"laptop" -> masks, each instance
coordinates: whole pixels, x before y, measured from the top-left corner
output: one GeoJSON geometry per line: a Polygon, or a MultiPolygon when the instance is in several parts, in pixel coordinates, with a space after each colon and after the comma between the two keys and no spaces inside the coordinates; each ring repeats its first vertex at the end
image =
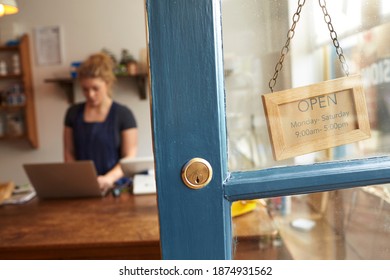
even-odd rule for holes
{"type": "Polygon", "coordinates": [[[103,197],[108,191],[101,191],[97,179],[97,175],[95,167],[92,161],[74,161],[76,162],[64,163],[40,163],[24,164],[23,166],[25,171],[39,198],[74,198],[97,197],[103,197]]]}
{"type": "Polygon", "coordinates": [[[151,194],[156,193],[156,187],[154,171],[154,157],[135,157],[137,158],[123,159],[120,162],[121,167],[125,175],[133,178],[133,184],[132,193],[136,195],[143,194],[151,194]]]}
{"type": "Polygon", "coordinates": [[[136,174],[143,173],[145,174],[154,172],[154,158],[152,157],[135,157],[133,158],[125,158],[121,160],[120,159],[120,163],[122,170],[126,176],[131,177],[135,175],[136,174]]]}

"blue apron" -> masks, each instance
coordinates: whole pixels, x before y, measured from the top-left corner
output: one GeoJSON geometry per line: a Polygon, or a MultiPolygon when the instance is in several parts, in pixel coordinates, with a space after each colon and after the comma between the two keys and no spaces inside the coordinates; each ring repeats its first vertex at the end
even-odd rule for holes
{"type": "Polygon", "coordinates": [[[75,124],[73,128],[73,134],[75,149],[76,160],[91,160],[94,162],[98,175],[104,175],[110,170],[119,162],[121,153],[120,150],[120,132],[116,131],[115,120],[117,105],[114,101],[104,122],[84,122],[84,113],[85,103],[81,106],[76,118],[75,124]]]}

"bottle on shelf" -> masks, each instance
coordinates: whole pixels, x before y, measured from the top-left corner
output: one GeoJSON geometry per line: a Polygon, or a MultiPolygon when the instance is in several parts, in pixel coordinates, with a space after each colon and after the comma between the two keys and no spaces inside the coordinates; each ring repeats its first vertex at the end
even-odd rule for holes
{"type": "Polygon", "coordinates": [[[13,70],[13,74],[18,75],[21,73],[20,66],[20,61],[19,56],[18,54],[14,54],[12,57],[12,64],[13,70]]]}
{"type": "Polygon", "coordinates": [[[24,105],[25,103],[25,95],[23,90],[23,86],[20,84],[19,83],[15,83],[11,89],[11,93],[12,91],[14,95],[14,104],[19,105],[24,105]]]}

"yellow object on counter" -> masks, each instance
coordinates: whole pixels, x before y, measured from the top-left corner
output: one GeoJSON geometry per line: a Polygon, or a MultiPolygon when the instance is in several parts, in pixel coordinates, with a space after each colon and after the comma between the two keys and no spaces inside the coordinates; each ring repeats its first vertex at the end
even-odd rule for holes
{"type": "Polygon", "coordinates": [[[0,184],[0,203],[7,199],[11,196],[15,186],[14,182],[10,181],[11,182],[1,183],[0,184]]]}
{"type": "Polygon", "coordinates": [[[252,211],[256,208],[257,204],[257,200],[243,200],[241,201],[236,201],[232,203],[231,210],[232,217],[234,217],[239,216],[252,211]]]}

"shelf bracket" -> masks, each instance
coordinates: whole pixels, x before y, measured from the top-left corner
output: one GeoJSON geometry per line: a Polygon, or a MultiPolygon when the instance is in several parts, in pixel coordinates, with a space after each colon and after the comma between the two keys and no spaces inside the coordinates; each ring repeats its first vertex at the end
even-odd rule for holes
{"type": "Polygon", "coordinates": [[[139,96],[141,100],[145,100],[146,98],[146,82],[147,76],[143,76],[139,75],[140,76],[136,76],[135,78],[138,90],[139,96]]]}
{"type": "Polygon", "coordinates": [[[67,97],[67,100],[69,104],[74,104],[75,102],[74,84],[74,80],[73,79],[65,78],[59,79],[45,79],[45,82],[50,83],[57,83],[64,91],[67,97]]]}

